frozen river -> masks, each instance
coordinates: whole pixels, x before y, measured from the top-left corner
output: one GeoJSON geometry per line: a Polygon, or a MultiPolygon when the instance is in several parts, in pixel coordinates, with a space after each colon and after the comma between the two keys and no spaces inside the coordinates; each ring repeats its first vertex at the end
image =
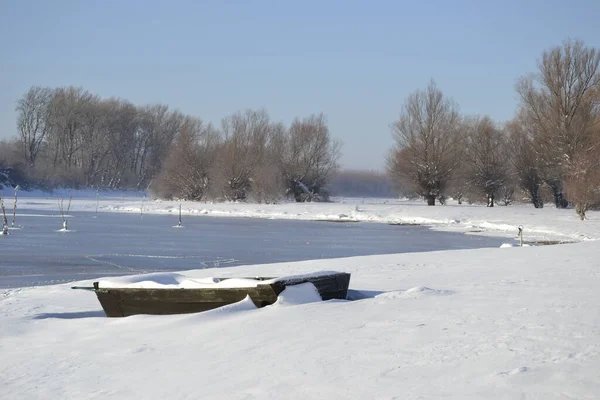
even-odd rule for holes
{"type": "Polygon", "coordinates": [[[500,238],[464,235],[459,233],[439,232],[416,226],[397,226],[373,223],[347,223],[207,217],[203,216],[185,217],[182,228],[173,228],[178,223],[174,215],[150,215],[107,213],[71,213],[69,220],[69,232],[59,232],[62,222],[59,215],[22,209],[17,218],[17,224],[21,229],[10,230],[10,236],[0,237],[0,288],[5,288],[51,284],[107,276],[171,270],[182,270],[215,267],[380,254],[491,247],[499,247],[504,240],[500,238]]]}

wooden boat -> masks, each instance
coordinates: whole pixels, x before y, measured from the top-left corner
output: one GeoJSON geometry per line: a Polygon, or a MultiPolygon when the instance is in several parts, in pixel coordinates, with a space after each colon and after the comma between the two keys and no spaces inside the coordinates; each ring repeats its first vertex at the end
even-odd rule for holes
{"type": "MultiPolygon", "coordinates": [[[[73,287],[73,289],[82,289],[94,291],[107,317],[122,317],[140,314],[149,314],[160,315],[193,313],[205,311],[241,301],[248,296],[257,307],[263,307],[275,303],[279,295],[286,287],[309,282],[313,284],[323,300],[338,299],[346,299],[350,278],[350,273],[332,272],[321,273],[275,278],[259,277],[255,278],[242,278],[256,281],[255,286],[237,287],[221,287],[217,284],[213,287],[191,288],[130,288],[126,287],[118,288],[109,287],[105,288],[100,287],[99,282],[94,282],[92,287],[73,287]]],[[[215,282],[223,282],[230,278],[219,278],[215,282]]]]}

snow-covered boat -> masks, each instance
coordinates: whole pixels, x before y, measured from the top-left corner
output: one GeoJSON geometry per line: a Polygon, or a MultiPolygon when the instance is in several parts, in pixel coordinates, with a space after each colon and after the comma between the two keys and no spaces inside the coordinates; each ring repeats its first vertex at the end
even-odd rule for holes
{"type": "Polygon", "coordinates": [[[249,278],[212,278],[207,282],[206,278],[196,287],[152,287],[148,288],[140,287],[114,287],[110,285],[106,287],[101,286],[99,282],[94,282],[92,287],[73,287],[73,289],[84,289],[94,291],[104,311],[108,317],[122,317],[139,314],[151,314],[160,315],[193,313],[205,311],[241,301],[248,296],[257,307],[262,307],[273,304],[277,301],[278,296],[288,286],[310,283],[314,285],[322,300],[339,299],[346,299],[350,278],[350,273],[324,271],[311,274],[274,278],[263,277],[249,278]]]}

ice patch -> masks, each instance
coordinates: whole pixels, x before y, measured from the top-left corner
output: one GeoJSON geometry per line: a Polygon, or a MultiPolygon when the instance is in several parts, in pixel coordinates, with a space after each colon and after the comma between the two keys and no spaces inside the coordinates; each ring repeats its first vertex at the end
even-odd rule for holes
{"type": "Polygon", "coordinates": [[[317,289],[312,283],[308,282],[300,284],[288,286],[280,293],[276,302],[275,305],[282,306],[286,306],[303,304],[322,301],[317,289]]]}

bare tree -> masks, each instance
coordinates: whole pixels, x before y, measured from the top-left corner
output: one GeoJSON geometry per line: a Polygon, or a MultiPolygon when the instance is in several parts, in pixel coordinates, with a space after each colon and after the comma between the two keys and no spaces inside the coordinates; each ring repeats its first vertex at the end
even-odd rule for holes
{"type": "Polygon", "coordinates": [[[539,72],[533,76],[521,79],[517,87],[522,100],[521,111],[530,123],[534,125],[534,147],[541,160],[545,180],[552,189],[557,207],[565,207],[567,203],[563,195],[563,182],[569,166],[574,160],[575,155],[584,147],[589,139],[590,127],[595,124],[599,106],[596,94],[600,86],[600,53],[597,49],[586,47],[582,41],[569,41],[544,52],[539,63],[539,72]]]}
{"type": "Polygon", "coordinates": [[[24,152],[24,158],[31,167],[35,166],[35,162],[49,129],[48,122],[49,104],[52,98],[53,93],[52,89],[33,86],[17,103],[16,109],[17,113],[17,125],[24,152]]]}
{"type": "Polygon", "coordinates": [[[469,181],[469,166],[465,159],[461,157],[461,159],[448,183],[446,191],[460,206],[465,199],[469,199],[472,194],[472,188],[469,181]]]}
{"type": "Polygon", "coordinates": [[[136,145],[132,162],[132,168],[136,171],[137,179],[136,188],[145,188],[158,174],[162,168],[163,163],[175,138],[181,127],[184,116],[177,111],[169,111],[167,106],[162,105],[146,106],[140,112],[140,121],[136,135],[136,145]]]}
{"type": "Polygon", "coordinates": [[[519,186],[527,195],[535,208],[542,208],[544,204],[543,197],[540,190],[544,182],[540,158],[534,146],[534,136],[527,128],[532,126],[524,122],[520,117],[516,118],[505,126],[509,136],[509,140],[508,151],[513,155],[509,158],[519,186]]]}
{"type": "Polygon", "coordinates": [[[162,170],[152,188],[160,197],[175,197],[188,200],[202,200],[207,194],[209,187],[209,174],[214,161],[219,139],[212,125],[205,125],[200,119],[186,117],[166,159],[162,170]]]}
{"type": "Polygon", "coordinates": [[[427,200],[427,204],[431,206],[435,205],[435,201],[445,190],[460,161],[462,146],[459,133],[459,116],[456,105],[441,92],[432,81],[425,91],[417,90],[408,97],[403,107],[399,120],[392,125],[395,143],[388,160],[388,170],[392,179],[401,181],[411,185],[416,192],[427,200]]]}
{"type": "Polygon", "coordinates": [[[577,158],[571,165],[566,177],[565,187],[567,194],[573,203],[576,211],[581,220],[585,220],[587,211],[600,206],[600,159],[598,152],[594,153],[589,152],[585,156],[577,158]]]}
{"type": "Polygon", "coordinates": [[[285,196],[285,181],[279,162],[283,151],[280,138],[286,133],[286,128],[282,123],[271,124],[268,140],[263,147],[261,157],[261,162],[255,169],[251,182],[251,198],[259,203],[275,203],[285,196]]]}
{"type": "Polygon", "coordinates": [[[579,152],[575,154],[566,174],[565,185],[566,192],[574,206],[577,213],[582,221],[585,219],[588,210],[600,207],[600,129],[595,128],[591,133],[586,147],[582,148],[579,152]]]}
{"type": "Polygon", "coordinates": [[[135,106],[128,102],[114,99],[111,99],[105,102],[108,120],[106,124],[106,136],[108,152],[103,169],[100,185],[112,188],[116,188],[124,186],[132,186],[137,183],[133,177],[135,173],[135,169],[132,163],[135,157],[136,147],[136,133],[138,129],[140,121],[139,114],[135,106]]]}
{"type": "Polygon", "coordinates": [[[99,184],[104,164],[110,152],[109,141],[109,137],[111,133],[109,129],[111,120],[117,113],[112,104],[101,100],[95,96],[82,106],[81,115],[83,126],[81,130],[81,144],[79,154],[79,164],[83,171],[85,180],[84,185],[88,187],[99,184]]]}
{"type": "Polygon", "coordinates": [[[466,123],[467,127],[467,144],[466,159],[468,167],[467,173],[469,184],[486,196],[488,207],[493,207],[495,202],[496,197],[501,188],[507,184],[509,176],[509,163],[504,133],[496,127],[492,120],[488,116],[481,118],[475,118],[470,120],[466,123]]]}
{"type": "Polygon", "coordinates": [[[294,196],[296,201],[309,201],[316,200],[326,195],[325,188],[331,177],[338,169],[338,161],[341,154],[341,143],[333,140],[329,131],[326,120],[323,114],[318,114],[302,119],[294,119],[287,133],[280,137],[281,159],[280,163],[288,189],[288,193],[294,196]]]}
{"type": "Polygon", "coordinates": [[[265,159],[267,146],[272,130],[272,126],[269,121],[269,116],[265,110],[248,110],[244,113],[236,113],[222,120],[221,131],[223,138],[213,170],[213,175],[216,187],[220,188],[221,195],[226,199],[234,201],[247,199],[252,186],[252,181],[261,165],[263,165],[265,159]]]}
{"type": "Polygon", "coordinates": [[[49,121],[50,125],[49,138],[54,156],[52,165],[55,169],[62,168],[69,170],[75,167],[81,167],[81,147],[84,142],[84,135],[83,130],[87,122],[84,117],[85,113],[89,110],[89,103],[96,99],[92,94],[81,88],[67,87],[54,90],[54,95],[50,104],[49,121]]]}

